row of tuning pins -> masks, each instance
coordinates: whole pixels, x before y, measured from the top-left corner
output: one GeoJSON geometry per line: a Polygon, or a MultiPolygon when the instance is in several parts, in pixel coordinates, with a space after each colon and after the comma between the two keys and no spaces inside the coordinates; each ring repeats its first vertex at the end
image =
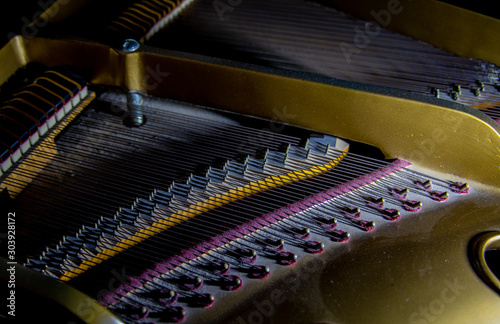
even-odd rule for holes
{"type": "Polygon", "coordinates": [[[469,90],[475,97],[479,97],[481,94],[485,93],[487,86],[491,86],[498,91],[500,91],[500,83],[491,84],[487,84],[482,81],[476,80],[474,84],[466,85],[468,86],[461,85],[455,82],[448,91],[441,90],[435,87],[431,88],[431,92],[436,98],[440,98],[442,92],[446,93],[449,97],[456,101],[459,99],[465,89],[469,90]]]}
{"type": "MultiPolygon", "coordinates": [[[[129,279],[127,283],[114,292],[115,296],[119,294],[120,303],[116,303],[108,295],[106,302],[113,304],[112,311],[124,317],[131,322],[153,319],[162,322],[178,322],[183,320],[187,312],[185,306],[192,307],[210,307],[215,301],[215,297],[210,293],[202,291],[204,286],[214,286],[226,291],[234,291],[239,289],[244,282],[239,275],[230,274],[231,269],[237,269],[240,274],[244,273],[250,278],[266,278],[270,272],[269,266],[256,264],[257,254],[257,247],[251,247],[248,241],[244,246],[214,249],[210,254],[199,255],[191,259],[179,260],[170,264],[162,263],[147,271],[140,276],[129,279]]],[[[281,249],[277,246],[284,244],[281,240],[269,241],[268,243],[271,248],[281,249]]],[[[203,291],[209,291],[209,287],[203,291]]],[[[189,252],[193,254],[193,249],[189,252]]]]}
{"type": "MultiPolygon", "coordinates": [[[[292,245],[301,247],[308,253],[322,253],[325,244],[307,239],[312,231],[318,234],[333,233],[337,224],[337,219],[316,212],[317,210],[298,205],[294,206],[288,206],[277,212],[275,217],[271,213],[239,227],[217,238],[227,245],[215,244],[212,250],[218,258],[214,263],[228,265],[223,268],[228,270],[230,264],[241,272],[246,272],[249,278],[263,278],[269,275],[269,268],[264,265],[254,266],[258,255],[271,259],[282,265],[293,265],[297,259],[297,255],[284,249],[285,242],[292,245]],[[225,248],[214,249],[218,247],[227,246],[229,242],[233,247],[229,249],[225,248]],[[276,239],[280,234],[282,238],[276,239]],[[290,216],[295,216],[292,220],[290,216]]],[[[432,190],[432,180],[413,180],[414,188],[430,195],[432,199],[439,201],[445,201],[448,197],[445,191],[432,190]]],[[[420,201],[405,200],[410,192],[408,188],[395,188],[389,190],[392,197],[396,197],[404,202],[405,209],[415,212],[421,209],[420,201]]],[[[361,213],[360,209],[356,207],[343,207],[344,214],[358,227],[368,231],[374,228],[374,222],[358,220],[361,213]]],[[[226,283],[220,287],[225,290],[237,290],[242,284],[241,277],[231,275],[221,280],[226,283]]],[[[367,205],[381,210],[385,201],[384,197],[378,198],[367,198],[367,205]]],[[[467,184],[463,183],[450,183],[450,189],[458,193],[465,193],[469,191],[467,184]]],[[[331,237],[333,241],[345,242],[349,237],[349,233],[342,231],[338,231],[331,237]]],[[[208,265],[196,264],[190,271],[195,273],[208,265]]],[[[395,220],[397,216],[392,211],[384,210],[388,214],[386,219],[395,220]]],[[[212,303],[196,303],[200,307],[208,307],[212,303]]],[[[136,311],[145,311],[144,305],[135,307],[136,311]]],[[[198,283],[202,282],[203,274],[197,273],[198,283]]],[[[190,289],[199,289],[200,285],[190,286],[190,289]]],[[[219,275],[225,276],[227,272],[219,273],[219,275]]],[[[328,214],[332,214],[332,210],[328,210],[328,214]]],[[[189,287],[184,285],[184,289],[189,287]]],[[[190,280],[194,280],[192,276],[190,280]]],[[[213,300],[209,298],[205,300],[213,300]]]]}
{"type": "Polygon", "coordinates": [[[468,184],[463,182],[445,182],[438,179],[433,179],[438,183],[437,190],[433,186],[433,180],[429,179],[424,180],[413,178],[400,178],[393,179],[389,178],[380,179],[375,183],[365,185],[349,192],[340,191],[340,195],[332,195],[324,192],[307,199],[288,208],[293,210],[297,216],[309,214],[308,218],[316,220],[324,230],[339,241],[344,241],[348,239],[341,231],[337,230],[332,233],[338,222],[367,231],[375,229],[375,222],[361,219],[363,214],[380,215],[384,220],[395,221],[401,217],[401,211],[397,207],[398,205],[407,212],[415,213],[420,211],[423,205],[421,200],[409,199],[410,192],[415,196],[427,197],[438,202],[445,202],[449,197],[449,192],[443,189],[447,188],[456,194],[466,194],[470,191],[468,184]],[[393,205],[387,209],[386,203],[393,205]]]}

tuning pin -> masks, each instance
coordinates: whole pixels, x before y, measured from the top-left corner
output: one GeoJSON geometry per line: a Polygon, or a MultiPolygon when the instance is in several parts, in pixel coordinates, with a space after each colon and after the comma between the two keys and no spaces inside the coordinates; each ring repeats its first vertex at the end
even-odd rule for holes
{"type": "Polygon", "coordinates": [[[218,260],[219,261],[209,262],[211,263],[207,265],[208,270],[218,275],[224,275],[228,273],[230,269],[230,265],[228,263],[218,260]]]}
{"type": "Polygon", "coordinates": [[[285,252],[279,252],[275,254],[278,263],[282,265],[291,265],[296,263],[297,259],[297,255],[291,252],[287,252],[289,251],[285,252]]]}
{"type": "Polygon", "coordinates": [[[384,206],[384,198],[381,198],[370,197],[366,198],[368,200],[368,204],[373,207],[379,209],[383,208],[384,206]]]}
{"type": "Polygon", "coordinates": [[[381,210],[381,211],[384,216],[384,218],[389,220],[394,221],[400,218],[400,213],[398,209],[392,208],[388,208],[381,210]]]}
{"type": "Polygon", "coordinates": [[[453,192],[461,194],[466,194],[470,192],[470,189],[467,183],[463,182],[459,182],[455,183],[450,186],[453,192]]]}
{"type": "Polygon", "coordinates": [[[257,252],[253,249],[246,248],[242,249],[237,249],[237,253],[241,255],[243,257],[247,258],[251,258],[257,255],[257,252]]]}
{"type": "Polygon", "coordinates": [[[176,280],[177,281],[184,287],[190,290],[199,290],[203,285],[203,280],[201,277],[197,276],[182,276],[182,277],[176,280]]]}
{"type": "Polygon", "coordinates": [[[391,190],[392,195],[396,198],[401,200],[405,200],[407,197],[409,192],[408,188],[395,188],[391,190]]]}
{"type": "Polygon", "coordinates": [[[372,231],[375,227],[375,222],[371,221],[364,220],[360,220],[352,219],[351,221],[356,225],[362,228],[363,230],[368,231],[372,231]]]}
{"type": "Polygon", "coordinates": [[[422,206],[422,202],[421,201],[413,200],[408,200],[403,203],[403,208],[404,206],[405,210],[412,212],[419,212],[422,206]]]}
{"type": "Polygon", "coordinates": [[[343,208],[344,211],[346,216],[352,218],[359,218],[361,214],[360,210],[358,207],[352,206],[347,207],[343,208]]]}
{"type": "Polygon", "coordinates": [[[318,254],[323,252],[324,250],[324,245],[322,242],[316,241],[307,241],[305,245],[305,251],[310,252],[308,253],[318,254]]]}
{"type": "Polygon", "coordinates": [[[309,228],[301,227],[293,227],[292,230],[295,234],[294,236],[300,239],[302,239],[304,240],[308,238],[310,234],[310,230],[309,228]]]}
{"type": "Polygon", "coordinates": [[[223,290],[232,291],[234,291],[242,287],[242,282],[241,278],[235,275],[230,275],[228,276],[223,276],[220,283],[223,290]]]}
{"type": "Polygon", "coordinates": [[[328,221],[325,222],[321,224],[321,227],[329,231],[334,230],[337,226],[337,220],[334,218],[329,218],[328,221]]]}
{"type": "Polygon", "coordinates": [[[346,231],[337,229],[337,230],[330,231],[326,232],[333,238],[331,239],[337,242],[346,242],[349,240],[350,236],[351,235],[347,232],[346,231]]]}
{"type": "Polygon", "coordinates": [[[441,202],[446,201],[449,197],[449,195],[447,191],[435,191],[431,193],[431,195],[432,199],[441,202]]]}
{"type": "Polygon", "coordinates": [[[268,250],[276,252],[283,251],[284,247],[284,241],[283,239],[267,238],[268,239],[264,239],[261,243],[263,245],[265,245],[265,249],[268,250]]]}
{"type": "Polygon", "coordinates": [[[170,289],[163,288],[163,289],[156,290],[152,292],[152,296],[151,297],[157,300],[161,303],[165,305],[169,306],[173,304],[178,300],[178,296],[176,292],[170,289]]]}
{"type": "Polygon", "coordinates": [[[267,277],[270,273],[270,270],[268,266],[260,265],[256,265],[258,266],[253,266],[247,271],[250,278],[262,279],[267,277]]]}
{"type": "Polygon", "coordinates": [[[252,249],[246,248],[242,249],[237,249],[235,252],[236,254],[243,262],[248,263],[254,263],[257,259],[258,256],[256,251],[252,249]]]}
{"type": "Polygon", "coordinates": [[[431,180],[428,180],[424,181],[415,181],[415,184],[422,189],[428,191],[432,189],[432,184],[431,180]]]}
{"type": "Polygon", "coordinates": [[[188,304],[193,307],[209,307],[213,305],[215,301],[215,299],[213,295],[208,293],[203,293],[205,294],[196,294],[188,298],[188,304]]]}
{"type": "Polygon", "coordinates": [[[284,240],[280,238],[267,238],[265,241],[265,243],[272,247],[278,247],[284,245],[284,240]]]}

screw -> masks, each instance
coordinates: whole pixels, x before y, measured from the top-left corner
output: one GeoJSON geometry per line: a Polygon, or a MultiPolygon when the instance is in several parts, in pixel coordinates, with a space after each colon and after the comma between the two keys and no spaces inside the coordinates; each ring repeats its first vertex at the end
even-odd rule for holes
{"type": "Polygon", "coordinates": [[[122,51],[126,53],[130,53],[134,52],[138,50],[140,46],[140,43],[137,41],[133,39],[126,39],[123,44],[122,47],[122,51]]]}

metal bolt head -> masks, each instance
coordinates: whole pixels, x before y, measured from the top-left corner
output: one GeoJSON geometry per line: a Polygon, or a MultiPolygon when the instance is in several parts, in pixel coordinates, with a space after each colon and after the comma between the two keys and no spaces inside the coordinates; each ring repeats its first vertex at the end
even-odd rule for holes
{"type": "Polygon", "coordinates": [[[127,94],[127,107],[128,113],[127,117],[123,121],[126,126],[131,127],[138,127],[142,126],[145,122],[145,117],[143,113],[143,109],[144,97],[140,92],[136,91],[129,91],[127,94]]]}
{"type": "Polygon", "coordinates": [[[139,105],[137,106],[143,105],[144,101],[144,98],[142,93],[141,92],[132,90],[127,92],[127,103],[133,105],[139,105]]]}
{"type": "Polygon", "coordinates": [[[126,39],[123,44],[122,47],[122,51],[126,53],[129,53],[134,52],[138,50],[140,46],[140,43],[137,41],[133,39],[126,39]]]}

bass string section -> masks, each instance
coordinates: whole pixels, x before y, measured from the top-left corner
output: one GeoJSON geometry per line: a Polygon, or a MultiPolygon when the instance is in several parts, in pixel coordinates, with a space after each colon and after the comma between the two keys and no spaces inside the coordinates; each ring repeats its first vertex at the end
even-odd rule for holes
{"type": "Polygon", "coordinates": [[[18,253],[24,256],[26,266],[67,283],[86,293],[128,323],[174,322],[189,321],[196,314],[252,284],[270,278],[279,267],[292,267],[305,254],[321,254],[325,249],[336,248],[355,238],[401,218],[417,217],[421,208],[433,208],[468,193],[470,189],[466,183],[444,180],[415,170],[410,163],[402,160],[385,161],[379,157],[359,152],[356,145],[334,137],[282,126],[279,132],[268,131],[269,123],[148,97],[143,104],[147,119],[142,127],[125,127],[122,122],[125,113],[123,96],[105,92],[81,113],[56,139],[57,153],[28,185],[10,177],[4,185],[26,187],[12,202],[21,216],[18,253]],[[127,277],[111,290],[106,290],[114,272],[126,269],[127,277]]]}

